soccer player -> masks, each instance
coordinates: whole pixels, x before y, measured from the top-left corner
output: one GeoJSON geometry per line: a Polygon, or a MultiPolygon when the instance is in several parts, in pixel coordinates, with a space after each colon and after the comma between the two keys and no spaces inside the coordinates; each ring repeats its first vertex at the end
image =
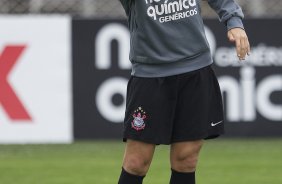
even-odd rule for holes
{"type": "MultiPolygon", "coordinates": [[[[215,138],[224,133],[224,125],[222,99],[217,79],[211,67],[212,58],[209,46],[205,34],[201,15],[200,0],[120,0],[128,17],[128,23],[131,35],[130,61],[132,62],[132,75],[128,83],[124,127],[124,139],[126,146],[121,174],[118,184],[141,184],[150,166],[156,145],[163,144],[171,145],[170,150],[171,175],[170,184],[195,184],[195,172],[199,153],[205,139],[215,138]]],[[[220,20],[227,26],[227,34],[230,41],[235,42],[238,59],[243,61],[250,50],[249,42],[242,23],[243,14],[241,8],[232,0],[208,0],[209,5],[216,11],[220,20]]]]}

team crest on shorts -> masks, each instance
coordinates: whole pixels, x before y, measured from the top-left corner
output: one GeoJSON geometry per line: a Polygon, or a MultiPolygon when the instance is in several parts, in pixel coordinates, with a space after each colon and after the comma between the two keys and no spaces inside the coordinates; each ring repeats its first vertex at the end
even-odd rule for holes
{"type": "Polygon", "coordinates": [[[132,124],[131,122],[132,128],[133,128],[138,131],[139,131],[144,129],[146,125],[144,120],[145,120],[147,116],[146,117],[146,112],[141,108],[143,107],[138,107],[134,112],[134,114],[132,115],[134,119],[133,118],[132,124]]]}

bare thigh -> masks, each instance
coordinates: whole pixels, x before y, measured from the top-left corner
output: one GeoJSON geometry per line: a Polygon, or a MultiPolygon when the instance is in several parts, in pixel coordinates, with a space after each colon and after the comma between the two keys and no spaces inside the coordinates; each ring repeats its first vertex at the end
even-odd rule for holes
{"type": "Polygon", "coordinates": [[[196,169],[198,158],[200,151],[204,141],[202,140],[198,140],[196,141],[192,141],[184,142],[174,143],[171,145],[170,156],[171,168],[177,171],[182,172],[194,172],[196,169]]]}
{"type": "Polygon", "coordinates": [[[155,145],[133,140],[128,139],[126,145],[123,163],[123,168],[128,172],[132,174],[138,175],[142,176],[146,174],[150,166],[153,156],[155,148],[155,145]]]}

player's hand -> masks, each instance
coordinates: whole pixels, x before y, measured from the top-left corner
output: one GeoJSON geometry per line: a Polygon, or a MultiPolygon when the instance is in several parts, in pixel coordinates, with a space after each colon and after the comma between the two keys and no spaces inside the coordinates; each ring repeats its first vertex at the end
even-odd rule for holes
{"type": "Polygon", "coordinates": [[[241,28],[233,28],[228,31],[227,35],[230,42],[235,42],[236,49],[237,55],[240,61],[241,60],[245,60],[246,55],[249,55],[250,53],[250,46],[247,35],[246,34],[245,30],[244,30],[241,28]]]}

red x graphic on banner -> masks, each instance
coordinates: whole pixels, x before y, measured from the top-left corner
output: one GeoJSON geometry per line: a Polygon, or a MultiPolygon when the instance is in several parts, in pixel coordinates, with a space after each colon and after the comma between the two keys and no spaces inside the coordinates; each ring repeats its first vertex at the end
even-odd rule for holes
{"type": "Polygon", "coordinates": [[[19,45],[15,46],[6,46],[3,51],[2,54],[0,52],[0,103],[9,116],[12,120],[31,120],[31,118],[27,111],[17,96],[15,92],[11,86],[8,81],[8,75],[11,71],[13,67],[16,63],[23,52],[26,46],[22,45],[19,45]]]}

